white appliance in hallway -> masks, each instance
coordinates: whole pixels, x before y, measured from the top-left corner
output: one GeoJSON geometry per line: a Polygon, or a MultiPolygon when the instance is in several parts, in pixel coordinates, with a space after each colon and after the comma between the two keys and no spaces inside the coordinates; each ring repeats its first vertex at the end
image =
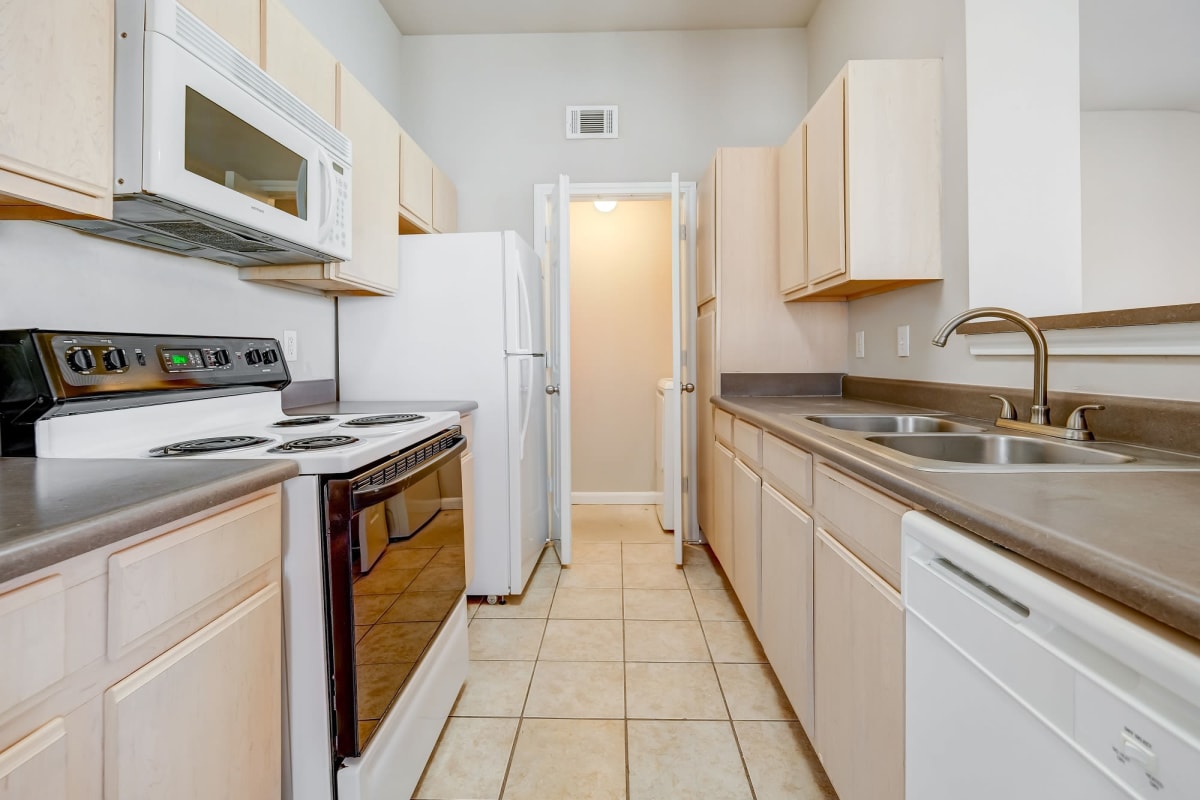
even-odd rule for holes
{"type": "Polygon", "coordinates": [[[521,593],[548,538],[546,367],[541,266],[532,249],[513,232],[400,237],[399,294],[389,298],[340,298],[338,315],[340,399],[348,401],[432,400],[459,397],[474,399],[475,505],[475,570],[466,593],[499,597],[521,593]]]}

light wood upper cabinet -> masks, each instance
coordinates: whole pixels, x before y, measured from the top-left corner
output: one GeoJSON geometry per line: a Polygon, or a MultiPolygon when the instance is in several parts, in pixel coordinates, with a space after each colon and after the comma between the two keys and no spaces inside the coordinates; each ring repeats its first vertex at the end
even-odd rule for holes
{"type": "Polygon", "coordinates": [[[432,160],[408,134],[401,129],[399,149],[399,171],[400,183],[398,195],[401,216],[406,218],[420,229],[427,232],[433,230],[434,196],[434,166],[432,160]]]}
{"type": "Polygon", "coordinates": [[[814,621],[816,750],[841,800],[904,800],[904,611],[900,595],[822,529],[817,531],[814,560],[814,621]]]}
{"type": "Polygon", "coordinates": [[[11,0],[0,4],[0,219],[57,219],[77,217],[112,217],[115,0],[11,0]]]}
{"type": "Polygon", "coordinates": [[[780,150],[779,163],[779,274],[780,290],[785,293],[806,286],[808,282],[807,271],[805,189],[805,142],[807,130],[806,123],[801,123],[780,150]]]}
{"type": "Polygon", "coordinates": [[[347,278],[365,287],[373,287],[385,293],[393,293],[398,285],[398,245],[396,237],[396,199],[400,191],[400,126],[388,112],[345,67],[339,65],[339,128],[353,141],[354,165],[352,195],[352,260],[338,265],[338,277],[347,278]]]}
{"type": "Polygon", "coordinates": [[[697,305],[700,306],[715,297],[716,287],[716,269],[717,237],[716,222],[717,160],[713,159],[698,185],[697,256],[697,305]]]}
{"type": "Polygon", "coordinates": [[[281,789],[282,615],[279,583],[273,583],[105,692],[105,796],[127,800],[242,798],[279,797],[281,789]]]}
{"type": "Polygon", "coordinates": [[[458,231],[457,191],[455,185],[444,172],[434,165],[433,172],[433,231],[439,233],[453,233],[458,231]]]}
{"type": "Polygon", "coordinates": [[[261,9],[260,0],[180,0],[180,4],[256,64],[261,64],[261,46],[260,31],[261,9]]]}
{"type": "Polygon", "coordinates": [[[781,172],[781,204],[788,205],[780,230],[788,227],[788,220],[802,219],[806,237],[807,280],[795,283],[795,242],[780,239],[792,265],[781,271],[781,287],[787,300],[833,300],[854,298],[941,278],[941,110],[942,100],[941,61],[935,60],[850,61],[816,102],[802,124],[804,145],[803,176],[788,155],[788,168],[781,172]],[[798,179],[804,182],[802,209],[795,202],[798,179]]]}
{"type": "Polygon", "coordinates": [[[265,71],[331,124],[336,124],[337,62],[333,55],[316,39],[284,5],[281,0],[263,0],[263,29],[262,66],[265,71]]]}

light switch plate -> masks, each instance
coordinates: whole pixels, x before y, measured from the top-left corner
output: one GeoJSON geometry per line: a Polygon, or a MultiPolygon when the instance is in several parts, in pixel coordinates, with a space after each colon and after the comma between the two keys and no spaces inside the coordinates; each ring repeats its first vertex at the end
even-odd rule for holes
{"type": "Polygon", "coordinates": [[[900,357],[908,357],[910,354],[910,326],[906,324],[897,327],[897,355],[900,357]]]}
{"type": "Polygon", "coordinates": [[[857,331],[855,335],[855,358],[865,358],[865,331],[857,331]]]}

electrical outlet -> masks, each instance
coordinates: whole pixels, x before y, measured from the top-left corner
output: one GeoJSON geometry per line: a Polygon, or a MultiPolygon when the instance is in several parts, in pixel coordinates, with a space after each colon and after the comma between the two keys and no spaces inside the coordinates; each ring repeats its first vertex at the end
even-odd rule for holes
{"type": "Polygon", "coordinates": [[[855,358],[865,358],[865,331],[857,331],[855,335],[855,358]]]}
{"type": "Polygon", "coordinates": [[[285,361],[293,362],[298,359],[298,339],[297,332],[293,330],[285,330],[283,333],[283,339],[282,343],[285,361]]]}
{"type": "Polygon", "coordinates": [[[900,357],[908,357],[910,354],[910,326],[906,324],[897,327],[897,355],[900,357]]]}

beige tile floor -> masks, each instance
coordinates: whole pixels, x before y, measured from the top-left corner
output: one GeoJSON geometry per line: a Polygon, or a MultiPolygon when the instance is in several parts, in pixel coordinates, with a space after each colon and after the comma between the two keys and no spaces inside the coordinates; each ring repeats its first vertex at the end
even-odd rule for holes
{"type": "Polygon", "coordinates": [[[662,533],[652,506],[574,506],[574,564],[563,569],[552,549],[546,551],[524,595],[496,607],[470,601],[471,672],[413,800],[725,800],[837,800],[729,585],[707,547],[687,546],[684,568],[674,566],[670,534],[662,533]]]}

